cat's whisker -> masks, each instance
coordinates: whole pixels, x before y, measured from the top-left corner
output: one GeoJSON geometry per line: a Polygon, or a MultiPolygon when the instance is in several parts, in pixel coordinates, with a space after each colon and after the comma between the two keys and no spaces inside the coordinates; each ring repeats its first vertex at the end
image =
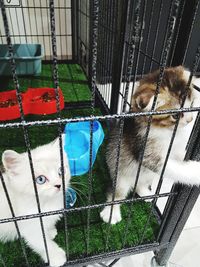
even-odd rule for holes
{"type": "Polygon", "coordinates": [[[79,192],[79,193],[85,197],[86,197],[84,193],[79,189],[75,187],[73,187],[74,190],[79,192]]]}
{"type": "Polygon", "coordinates": [[[84,183],[79,182],[81,183],[77,182],[70,182],[71,185],[79,185],[87,187],[87,185],[88,184],[84,183]]]}
{"type": "Polygon", "coordinates": [[[77,191],[82,195],[85,197],[86,197],[85,194],[80,190],[82,189],[80,189],[75,186],[70,185],[72,186],[70,187],[74,189],[73,190],[77,191]]]}
{"type": "Polygon", "coordinates": [[[77,191],[78,190],[73,188],[77,195],[85,206],[86,204],[82,196],[81,197],[81,193],[85,198],[85,195],[80,191],[79,190],[77,191]]]}

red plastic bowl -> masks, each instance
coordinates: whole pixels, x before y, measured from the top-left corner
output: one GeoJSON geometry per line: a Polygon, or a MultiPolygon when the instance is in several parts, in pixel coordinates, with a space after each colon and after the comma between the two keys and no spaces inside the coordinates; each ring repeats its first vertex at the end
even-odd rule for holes
{"type": "Polygon", "coordinates": [[[1,92],[0,95],[0,120],[9,120],[16,119],[20,117],[20,110],[17,101],[16,90],[10,90],[12,91],[1,92]],[[12,105],[2,107],[6,104],[7,101],[7,103],[11,102],[12,101],[12,104],[12,105]],[[17,103],[15,104],[14,105],[13,103],[17,103]]]}
{"type": "MultiPolygon", "coordinates": [[[[34,114],[43,115],[55,113],[57,112],[56,100],[56,96],[55,89],[53,88],[28,88],[27,92],[23,93],[22,96],[22,102],[23,110],[25,115],[30,114],[34,114]]],[[[10,91],[0,93],[0,120],[4,120],[2,121],[16,119],[20,117],[20,112],[19,107],[17,101],[16,93],[15,89],[10,91]]],[[[60,87],[58,93],[59,91],[60,109],[62,110],[64,107],[64,98],[61,90],[60,87]]]]}
{"type": "MultiPolygon", "coordinates": [[[[43,115],[55,113],[57,112],[56,100],[56,96],[55,89],[53,88],[28,88],[28,92],[27,90],[26,95],[24,98],[26,103],[25,105],[27,110],[26,109],[26,114],[38,114],[43,115]]],[[[64,98],[61,90],[59,87],[59,93],[60,109],[62,110],[64,107],[64,98]]]]}

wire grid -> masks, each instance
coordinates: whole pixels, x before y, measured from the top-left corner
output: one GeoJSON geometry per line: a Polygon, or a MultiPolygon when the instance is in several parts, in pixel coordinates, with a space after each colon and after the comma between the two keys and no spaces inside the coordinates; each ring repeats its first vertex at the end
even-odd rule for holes
{"type": "MultiPolygon", "coordinates": [[[[157,94],[159,93],[159,89],[162,79],[165,67],[167,66],[168,59],[175,30],[179,30],[180,24],[180,21],[178,25],[178,29],[175,29],[176,21],[183,13],[178,14],[180,1],[176,1],[175,3],[171,2],[167,28],[167,31],[164,40],[163,46],[164,48],[161,56],[159,65],[160,69],[160,75],[159,80],[157,84],[157,94]]],[[[161,188],[163,175],[167,162],[173,143],[178,125],[179,119],[178,118],[172,137],[166,157],[166,158],[160,178],[156,191],[156,194],[159,194],[161,188]]],[[[117,175],[117,166],[119,162],[120,147],[120,143],[123,131],[123,124],[120,120],[119,127],[119,144],[117,148],[117,154],[116,169],[114,177],[113,188],[114,187],[112,201],[115,197],[115,191],[117,175]]],[[[123,113],[125,110],[125,103],[130,104],[127,102],[128,94],[128,89],[131,78],[126,85],[126,76],[123,81],[125,81],[123,88],[123,96],[120,91],[118,96],[122,96],[123,102],[119,101],[122,107],[121,112],[123,113]]],[[[189,79],[187,86],[189,88],[191,81],[192,75],[196,72],[199,65],[199,48],[198,48],[192,69],[192,74],[189,79]]],[[[162,11],[163,7],[163,2],[161,2],[160,7],[160,13],[157,26],[156,35],[156,39],[154,43],[152,58],[155,52],[155,46],[158,35],[158,28],[160,21],[162,11]]],[[[147,139],[151,124],[151,116],[149,112],[149,121],[147,129],[147,133],[145,139],[143,143],[143,152],[144,152],[147,139]]],[[[137,182],[139,178],[140,168],[142,164],[142,160],[143,156],[141,156],[137,177],[135,186],[133,191],[135,192],[137,182]]],[[[135,73],[133,76],[133,84],[135,83],[136,77],[136,73],[141,72],[137,70],[138,64],[138,60],[136,60],[135,67],[135,73]]],[[[195,20],[195,16],[198,8],[198,2],[196,2],[196,6],[194,8],[195,14],[193,18],[193,22],[191,26],[190,35],[192,31],[192,27],[195,20]]],[[[143,231],[142,237],[140,242],[142,242],[149,220],[148,219],[143,231]]],[[[150,29],[152,24],[150,20],[150,24],[147,39],[147,44],[149,41],[149,37],[150,29]]],[[[129,62],[128,66],[130,66],[130,58],[134,55],[131,52],[130,55],[127,59],[129,62]]],[[[142,71],[142,77],[145,69],[145,64],[146,60],[144,60],[142,71]]],[[[153,198],[152,206],[156,206],[155,205],[158,200],[153,198]]],[[[152,19],[153,9],[154,4],[155,6],[155,1],[153,1],[153,5],[150,13],[152,19]]],[[[152,107],[152,111],[154,109],[156,101],[156,96],[152,107]]],[[[112,213],[112,208],[111,210],[109,222],[111,221],[112,213]]],[[[146,55],[147,53],[147,46],[143,54],[146,55]]],[[[137,48],[137,52],[141,52],[139,47],[137,48]]],[[[152,70],[152,59],[150,67],[150,70],[152,70]]],[[[139,6],[138,2],[136,0],[136,6],[139,6]]],[[[184,105],[184,101],[182,102],[181,107],[184,105]]],[[[126,68],[126,73],[130,75],[126,68]]],[[[123,118],[123,116],[118,116],[118,118],[123,118]]],[[[145,14],[145,5],[143,10],[145,14]]],[[[141,39],[138,44],[141,45],[141,39]]],[[[180,113],[177,117],[180,118],[180,113]]],[[[126,238],[126,231],[125,236],[124,241],[126,238]]],[[[127,230],[128,228],[128,222],[127,224],[127,230]]],[[[133,67],[131,65],[131,70],[133,67]]],[[[143,3],[145,4],[145,0],[143,3]]],[[[150,213],[149,219],[151,215],[150,213]]],[[[138,28],[139,31],[139,25],[138,28]]],[[[104,100],[107,101],[107,99],[104,100]]]]}
{"type": "MultiPolygon", "coordinates": [[[[162,49],[165,44],[166,30],[162,30],[167,28],[167,22],[170,15],[170,7],[173,1],[163,1],[151,0],[146,3],[142,0],[142,7],[141,12],[145,10],[145,5],[148,12],[144,12],[144,17],[140,16],[140,34],[137,41],[134,64],[132,70],[132,83],[130,84],[129,93],[127,100],[127,110],[130,110],[130,98],[133,90],[134,80],[147,73],[159,68],[162,54],[162,49]]],[[[119,90],[118,94],[120,95],[118,103],[118,108],[115,108],[113,113],[122,112],[125,88],[125,82],[118,89],[116,86],[112,89],[113,72],[112,74],[111,68],[116,69],[112,65],[115,59],[115,55],[121,57],[121,53],[119,50],[116,54],[115,47],[119,45],[114,40],[114,35],[121,30],[116,27],[115,20],[119,19],[120,15],[125,8],[125,2],[121,7],[122,10],[118,10],[118,4],[120,1],[110,2],[110,3],[102,1],[102,8],[100,5],[100,15],[101,13],[101,9],[103,14],[100,18],[104,23],[100,23],[100,35],[102,32],[102,37],[99,41],[99,44],[102,48],[103,52],[99,51],[98,61],[100,66],[96,68],[99,69],[97,82],[97,86],[104,100],[110,109],[111,95],[113,95],[113,91],[119,90]],[[108,14],[112,14],[111,19],[103,13],[105,7],[108,14]],[[108,49],[103,49],[104,46],[108,49]]],[[[126,74],[128,63],[128,58],[133,21],[133,14],[135,7],[135,1],[132,1],[130,10],[127,16],[128,21],[126,27],[124,41],[124,59],[127,61],[124,65],[122,60],[123,72],[122,81],[126,80],[126,74]]]]}
{"type": "MultiPolygon", "coordinates": [[[[174,1],[156,1],[158,2],[150,1],[149,0],[147,4],[144,0],[142,3],[144,5],[143,8],[144,13],[140,20],[140,36],[137,37],[138,39],[137,45],[135,49],[136,50],[135,57],[135,61],[132,70],[132,82],[129,86],[129,95],[126,100],[124,96],[125,90],[125,83],[122,90],[120,90],[120,96],[119,100],[118,109],[122,112],[121,107],[122,109],[121,103],[125,101],[129,110],[131,105],[130,104],[130,98],[134,90],[134,86],[136,81],[138,77],[142,77],[146,73],[151,72],[156,69],[160,68],[162,59],[163,48],[165,47],[166,38],[169,25],[168,21],[171,16],[171,7],[174,1]],[[150,9],[151,6],[151,16],[149,16],[149,12],[145,12],[146,8],[150,9]],[[157,19],[156,23],[152,23],[152,18],[157,16],[157,19]],[[166,30],[163,32],[163,23],[166,30]],[[165,14],[170,14],[164,16],[164,11],[165,14]],[[168,13],[166,13],[167,9],[168,13]]],[[[127,42],[127,53],[130,46],[130,36],[127,42]]],[[[128,65],[128,61],[124,68],[126,69],[128,65]]],[[[170,50],[167,54],[169,55],[170,50]]]]}
{"type": "MultiPolygon", "coordinates": [[[[90,13],[92,18],[91,29],[91,34],[92,38],[91,43],[91,55],[92,60],[91,65],[91,88],[92,92],[91,97],[91,117],[95,116],[94,115],[95,101],[96,81],[96,72],[97,54],[97,50],[98,30],[98,23],[99,13],[98,15],[99,9],[99,0],[95,0],[92,2],[90,2],[90,13]]],[[[88,196],[87,194],[88,205],[91,205],[92,185],[92,168],[93,148],[93,129],[94,125],[93,121],[90,121],[90,143],[89,147],[90,151],[89,164],[88,187],[88,196]]],[[[87,255],[89,254],[90,238],[90,219],[91,215],[90,213],[90,209],[88,209],[87,214],[87,234],[86,251],[87,255]]]]}
{"type": "MultiPolygon", "coordinates": [[[[160,63],[160,75],[159,80],[157,83],[157,88],[156,93],[152,107],[152,111],[155,107],[156,99],[159,92],[159,88],[161,83],[164,72],[164,70],[167,65],[168,58],[173,38],[173,35],[175,30],[175,26],[176,20],[178,16],[178,10],[180,2],[179,0],[174,3],[171,2],[170,13],[170,17],[169,15],[167,30],[164,42],[164,47],[161,58],[160,63]]],[[[143,142],[141,157],[139,161],[139,165],[138,172],[136,177],[136,181],[133,192],[133,197],[135,197],[135,192],[139,176],[145,149],[146,143],[150,129],[152,116],[150,114],[149,119],[146,135],[143,142]]],[[[166,157],[166,159],[163,167],[158,185],[156,190],[156,194],[159,194],[161,187],[163,175],[172,146],[178,125],[179,119],[178,119],[175,127],[166,157]]],[[[199,51],[197,50],[195,61],[192,70],[192,74],[195,73],[199,64],[199,51]]],[[[124,88],[124,103],[128,102],[127,101],[129,84],[131,79],[130,79],[124,88]]],[[[149,221],[148,219],[143,231],[142,237],[140,242],[142,243],[145,231],[149,221]]],[[[129,217],[129,221],[127,224],[127,228],[125,232],[124,239],[126,240],[127,229],[130,222],[130,215],[129,217]]],[[[191,75],[188,82],[187,88],[189,88],[191,81],[191,75]]],[[[152,206],[156,204],[157,199],[153,199],[152,206]]],[[[120,124],[120,141],[121,139],[121,135],[122,129],[120,124]]],[[[119,150],[117,156],[117,164],[119,161],[119,150]]],[[[115,174],[114,184],[116,187],[116,172],[115,174]]],[[[122,105],[123,108],[121,112],[123,113],[126,106],[122,105]]],[[[136,71],[137,73],[137,66],[138,62],[136,59],[136,71]]],[[[138,1],[136,4],[137,8],[139,6],[138,1]]],[[[129,63],[130,59],[133,55],[132,53],[129,58],[129,63]]],[[[182,108],[184,104],[184,100],[181,106],[182,108]]],[[[110,220],[111,220],[112,212],[111,210],[110,220]]],[[[114,200],[115,193],[113,193],[113,198],[114,200]]],[[[197,5],[194,10],[197,11],[197,5]]],[[[136,79],[132,79],[134,80],[133,85],[136,79]]],[[[144,70],[144,64],[143,66],[143,72],[144,70]]],[[[180,113],[178,117],[180,118],[180,113]]],[[[143,10],[145,11],[145,7],[143,10]]],[[[151,215],[150,213],[149,219],[151,215]]],[[[140,49],[137,50],[140,51],[140,49]]],[[[145,1],[144,4],[145,6],[145,1]]],[[[139,25],[138,28],[139,30],[139,25]]],[[[128,73],[130,72],[125,72],[128,73]]]]}
{"type": "MultiPolygon", "coordinates": [[[[142,34],[145,29],[143,25],[143,21],[145,16],[146,1],[139,0],[135,2],[134,16],[131,15],[132,19],[131,25],[133,25],[130,31],[128,46],[127,63],[125,60],[126,71],[121,73],[121,79],[125,84],[122,95],[124,100],[122,106],[122,113],[104,116],[95,116],[92,112],[92,116],[79,118],[61,118],[60,114],[58,90],[57,55],[57,49],[55,27],[56,23],[54,1],[50,0],[49,11],[51,38],[53,61],[53,77],[55,85],[57,108],[58,112],[56,120],[48,120],[26,121],[24,117],[21,100],[18,80],[15,69],[15,62],[13,56],[11,37],[9,32],[8,21],[4,6],[1,0],[2,10],[4,20],[6,37],[9,48],[13,78],[15,83],[21,115],[21,122],[9,123],[1,123],[0,128],[23,128],[25,140],[29,157],[38,207],[38,213],[29,215],[17,216],[12,212],[12,217],[12,218],[1,219],[0,223],[15,222],[17,228],[17,221],[35,218],[40,218],[44,241],[45,242],[45,235],[42,223],[42,217],[57,214],[62,214],[69,215],[73,212],[77,212],[87,210],[87,253],[90,245],[90,211],[93,209],[102,208],[106,206],[111,206],[124,203],[131,204],[139,200],[149,199],[153,199],[152,208],[155,206],[157,199],[162,197],[175,196],[176,192],[161,194],[160,189],[163,174],[175,135],[178,124],[178,119],[172,138],[161,177],[155,195],[146,197],[136,197],[135,192],[142,162],[146,143],[151,124],[151,118],[153,115],[166,114],[172,114],[176,113],[180,115],[183,112],[199,111],[200,107],[188,108],[184,108],[183,105],[178,109],[157,111],[154,110],[157,96],[167,62],[173,38],[174,30],[174,25],[178,15],[178,6],[180,1],[171,2],[167,31],[162,55],[160,61],[160,76],[157,85],[157,91],[151,111],[139,113],[123,113],[125,112],[130,84],[133,80],[135,82],[138,71],[138,54],[142,40],[142,34]],[[67,210],[65,204],[62,210],[47,212],[41,212],[39,204],[39,200],[35,183],[34,168],[31,156],[30,145],[27,129],[34,126],[54,125],[58,126],[60,141],[60,155],[63,177],[63,162],[61,132],[61,125],[70,122],[77,122],[80,121],[91,121],[90,134],[90,171],[88,177],[88,203],[85,207],[74,208],[67,210]],[[113,187],[113,196],[111,202],[93,205],[90,203],[92,186],[92,171],[91,166],[93,138],[92,137],[93,120],[106,121],[110,121],[114,119],[120,119],[120,129],[118,137],[118,145],[116,169],[113,187]],[[143,141],[143,152],[141,157],[135,186],[134,187],[133,197],[131,199],[115,201],[115,189],[117,178],[118,167],[120,151],[120,145],[123,133],[124,119],[130,119],[138,116],[149,116],[149,122],[146,135],[143,141]],[[132,65],[136,62],[135,66],[132,65]]],[[[94,100],[96,87],[98,89],[98,81],[96,81],[96,64],[100,69],[99,77],[106,83],[109,81],[105,67],[107,64],[109,70],[108,74],[111,75],[112,60],[108,56],[105,63],[101,64],[99,57],[103,53],[105,57],[109,55],[114,43],[114,31],[111,30],[109,35],[106,31],[102,32],[104,41],[108,44],[111,40],[112,45],[108,48],[108,52],[103,49],[103,42],[98,43],[98,37],[101,36],[101,30],[103,18],[103,11],[107,6],[105,1],[100,3],[96,0],[92,4],[88,2],[86,13],[79,10],[82,16],[91,18],[91,14],[87,14],[88,8],[93,11],[92,18],[92,47],[91,51],[93,56],[91,77],[92,99],[92,109],[94,109],[95,104],[94,100]],[[98,12],[102,7],[102,13],[98,12]]],[[[19,230],[17,229],[27,266],[29,265],[25,247],[21,238],[19,230]]],[[[115,21],[110,10],[111,16],[107,18],[106,24],[110,24],[112,29],[115,21]]],[[[195,71],[199,61],[199,51],[198,49],[192,73],[195,71]]],[[[67,221],[65,218],[66,250],[66,254],[68,249],[67,226],[67,221]]],[[[1,173],[1,181],[9,202],[9,196],[1,173]]],[[[149,221],[148,219],[143,231],[139,244],[142,244],[144,234],[149,221]]],[[[125,233],[123,242],[124,246],[130,222],[129,219],[125,233]]],[[[105,91],[104,98],[108,98],[110,87],[105,87],[105,91]]],[[[108,224],[108,233],[106,241],[106,247],[108,250],[108,238],[111,226],[108,224]]],[[[132,1],[128,1],[127,10],[129,14],[132,1]]],[[[45,244],[45,248],[48,256],[48,244],[45,244]]],[[[115,8],[114,6],[116,2],[111,1],[111,6],[115,8]]],[[[142,74],[143,76],[145,62],[142,68],[142,74]]],[[[89,22],[87,20],[86,26],[87,30],[89,22]]],[[[79,26],[79,31],[81,31],[81,22],[79,26]]],[[[12,210],[12,205],[10,202],[10,209],[12,210]]],[[[191,81],[191,76],[188,85],[188,87],[191,81]]],[[[88,43],[88,38],[84,45],[88,43]]],[[[150,218],[153,214],[148,214],[150,218]]],[[[149,42],[149,36],[146,41],[149,42]]],[[[155,52],[155,46],[152,51],[155,52]]],[[[162,11],[162,3],[160,6],[162,11]]],[[[90,47],[87,47],[88,52],[90,47]]],[[[112,215],[111,210],[110,220],[112,215]]]]}
{"type": "MultiPolygon", "coordinates": [[[[11,0],[10,3],[6,0],[5,3],[7,11],[7,15],[10,32],[11,40],[13,44],[30,43],[39,43],[43,45],[45,53],[43,58],[46,60],[50,60],[52,55],[51,38],[51,31],[49,21],[50,21],[49,0],[23,0],[15,1],[11,0]]],[[[59,60],[72,60],[72,30],[71,19],[72,7],[70,1],[57,0],[54,7],[56,20],[56,26],[57,52],[59,60]]],[[[2,44],[6,42],[6,34],[3,27],[3,23],[0,19],[0,39],[2,44]]]]}
{"type": "MultiPolygon", "coordinates": [[[[137,1],[139,2],[136,2],[136,7],[135,11],[136,13],[135,18],[135,22],[133,25],[133,34],[132,49],[129,50],[130,54],[128,64],[127,78],[127,82],[125,90],[125,101],[126,101],[128,94],[129,82],[130,84],[131,78],[133,61],[135,49],[135,40],[138,39],[139,31],[140,33],[139,18],[141,5],[141,1],[137,1]]],[[[144,139],[142,142],[143,146],[142,147],[142,152],[140,155],[139,164],[137,173],[136,178],[136,180],[133,191],[133,198],[135,197],[135,193],[138,181],[143,158],[146,144],[148,136],[150,130],[151,120],[151,115],[149,118],[146,134],[144,139]]],[[[154,100],[152,107],[152,111],[155,107],[156,99],[162,79],[164,71],[164,67],[166,66],[166,61],[168,54],[169,49],[170,47],[170,43],[165,48],[166,52],[164,55],[162,66],[160,69],[160,77],[157,86],[156,94],[154,100]]],[[[118,166],[119,162],[120,148],[120,142],[122,138],[123,130],[123,124],[124,123],[120,124],[119,135],[119,144],[117,154],[117,160],[116,165],[118,166]]],[[[115,197],[115,191],[116,187],[117,177],[118,168],[116,167],[115,175],[113,185],[113,189],[114,187],[112,199],[113,201],[115,197]]],[[[131,213],[131,211],[130,210],[126,229],[125,230],[124,238],[123,241],[123,245],[125,245],[126,238],[128,230],[128,227],[131,221],[130,217],[131,213]]],[[[171,42],[172,36],[173,31],[171,31],[169,35],[169,40],[168,42],[171,42]]],[[[112,210],[111,208],[110,219],[109,221],[111,221],[112,214],[112,210]]],[[[123,113],[126,105],[124,101],[123,108],[123,113]]],[[[143,238],[143,233],[141,238],[140,242],[142,242],[143,238]]],[[[177,9],[177,3],[175,7],[176,11],[177,9]]],[[[144,17],[145,11],[145,7],[144,10],[143,15],[144,17]]],[[[168,29],[172,28],[170,24],[168,29]]],[[[170,23],[173,23],[173,19],[172,22],[170,23]]],[[[141,43],[141,38],[140,41],[141,43]]],[[[136,65],[137,67],[137,62],[136,65]]]]}
{"type": "MultiPolygon", "coordinates": [[[[167,64],[167,60],[169,53],[171,45],[174,32],[174,25],[176,21],[178,12],[179,3],[178,1],[173,5],[171,6],[171,10],[172,10],[167,27],[169,30],[167,33],[166,42],[164,47],[162,56],[161,61],[159,79],[157,82],[157,87],[155,93],[154,99],[152,105],[151,110],[155,109],[156,102],[160,87],[163,77],[165,68],[167,64]]],[[[149,116],[148,121],[148,123],[146,133],[144,138],[142,141],[142,152],[140,155],[138,169],[136,176],[136,180],[133,191],[133,197],[135,197],[136,189],[138,182],[142,165],[145,150],[151,125],[152,120],[152,116],[149,116]]],[[[152,214],[150,213],[148,219],[141,236],[140,243],[141,244],[143,240],[150,218],[152,214]]],[[[155,193],[159,193],[161,188],[160,184],[162,179],[162,174],[161,176],[155,193]]],[[[167,163],[168,157],[166,157],[166,160],[163,169],[165,169],[167,163]]],[[[171,146],[169,146],[169,153],[171,150],[171,146]]],[[[126,240],[126,236],[125,234],[125,236],[124,240],[126,240]]],[[[153,204],[154,202],[154,198],[152,202],[153,204]]],[[[127,224],[127,228],[128,229],[128,225],[130,224],[127,224]]],[[[126,235],[127,234],[127,230],[126,231],[126,235]]]]}
{"type": "MultiPolygon", "coordinates": [[[[56,97],[56,107],[57,109],[58,121],[61,117],[60,103],[59,90],[58,72],[57,57],[57,46],[56,37],[55,24],[56,26],[55,13],[54,0],[50,0],[50,11],[51,31],[51,36],[53,56],[53,75],[56,97]]],[[[60,157],[61,167],[62,177],[63,197],[63,206],[65,210],[66,208],[65,193],[65,188],[64,167],[64,160],[63,151],[62,146],[63,148],[62,134],[62,130],[61,125],[59,122],[58,127],[59,144],[60,152],[60,157]]],[[[67,217],[66,213],[63,213],[64,217],[65,237],[65,244],[66,258],[70,257],[69,256],[68,237],[67,217]]]]}
{"type": "Polygon", "coordinates": [[[97,69],[97,86],[99,91],[107,105],[110,109],[111,95],[112,94],[111,87],[112,65],[113,59],[114,40],[116,31],[115,27],[116,21],[116,14],[118,11],[117,1],[112,0],[110,1],[102,0],[104,1],[100,1],[99,12],[99,23],[98,32],[99,30],[98,37],[99,35],[98,42],[98,46],[97,69]]]}
{"type": "MultiPolygon", "coordinates": [[[[23,122],[25,121],[24,116],[24,114],[22,104],[22,98],[20,92],[20,88],[18,80],[16,73],[16,67],[11,40],[8,23],[8,21],[5,8],[4,3],[5,2],[1,1],[1,9],[4,25],[5,31],[7,38],[7,43],[9,51],[9,55],[12,73],[13,79],[15,85],[17,97],[18,104],[20,108],[20,113],[21,121],[23,122]]],[[[39,214],[41,211],[39,197],[36,184],[35,177],[34,168],[31,154],[30,143],[28,133],[26,127],[23,126],[24,138],[28,154],[32,177],[36,200],[39,214]]],[[[48,250],[45,233],[44,228],[44,226],[42,218],[40,216],[40,222],[42,233],[47,259],[48,263],[49,261],[49,257],[48,250]]],[[[24,255],[27,266],[29,266],[28,258],[27,257],[24,246],[23,242],[21,241],[21,245],[24,255]]],[[[9,205],[11,210],[11,212],[14,216],[12,205],[8,198],[9,205]]],[[[17,229],[18,234],[20,239],[21,240],[21,237],[17,224],[15,224],[17,229]]],[[[3,187],[6,195],[7,188],[6,190],[5,183],[3,187]]],[[[1,177],[3,177],[2,175],[1,173],[1,177]]],[[[8,194],[7,197],[9,197],[8,194]]]]}
{"type": "MultiPolygon", "coordinates": [[[[191,25],[188,38],[187,44],[185,48],[183,60],[182,59],[183,64],[185,64],[187,51],[188,51],[189,43],[190,42],[193,30],[195,21],[199,7],[199,1],[195,1],[195,5],[193,9],[193,16],[191,25]]],[[[197,71],[197,67],[196,66],[195,71],[197,71]]]]}
{"type": "Polygon", "coordinates": [[[78,58],[79,62],[87,75],[88,77],[89,73],[90,47],[90,37],[90,26],[91,16],[90,12],[92,3],[94,1],[86,0],[77,0],[77,15],[78,19],[77,24],[77,43],[78,41],[77,48],[78,58]]]}

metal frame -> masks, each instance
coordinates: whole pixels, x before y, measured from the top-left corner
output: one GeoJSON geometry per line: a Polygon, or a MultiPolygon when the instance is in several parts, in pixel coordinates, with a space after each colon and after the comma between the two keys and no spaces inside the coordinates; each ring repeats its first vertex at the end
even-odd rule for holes
{"type": "MultiPolygon", "coordinates": [[[[155,251],[155,261],[161,266],[166,264],[199,194],[199,188],[178,185],[174,186],[171,192],[166,194],[161,194],[160,190],[166,165],[177,129],[179,120],[178,119],[171,141],[165,163],[155,195],[141,198],[135,195],[135,191],[140,172],[146,143],[151,125],[152,115],[165,114],[200,111],[200,107],[186,108],[181,107],[173,110],[155,111],[155,103],[164,71],[170,62],[175,65],[182,63],[180,55],[184,54],[187,50],[187,44],[192,31],[195,17],[193,15],[197,12],[198,4],[195,0],[191,8],[191,20],[188,27],[188,37],[179,55],[180,44],[185,18],[186,0],[170,1],[169,13],[167,19],[167,24],[163,46],[163,50],[159,61],[154,60],[155,46],[154,44],[151,55],[142,50],[141,44],[144,37],[147,0],[125,1],[118,0],[110,2],[113,9],[108,11],[110,16],[105,23],[103,13],[106,9],[106,0],[85,0],[87,4],[86,13],[81,10],[80,0],[72,1],[72,34],[73,54],[72,61],[80,63],[87,74],[92,94],[90,102],[73,104],[69,108],[91,107],[91,116],[79,118],[62,118],[60,112],[58,89],[59,84],[58,71],[58,58],[57,54],[55,10],[54,1],[49,0],[49,7],[50,21],[49,28],[51,33],[50,38],[52,53],[53,76],[57,105],[57,118],[53,120],[26,121],[24,116],[18,78],[16,74],[12,45],[12,36],[6,13],[6,7],[3,0],[0,0],[0,6],[4,23],[6,41],[9,48],[10,61],[21,117],[21,122],[5,123],[0,123],[0,130],[6,128],[23,128],[24,138],[28,152],[36,198],[38,206],[38,214],[15,216],[6,186],[0,171],[0,177],[12,214],[12,218],[1,219],[0,223],[14,222],[16,227],[27,266],[30,266],[18,226],[17,221],[33,218],[40,218],[46,252],[48,258],[48,252],[42,218],[54,214],[63,214],[65,219],[65,238],[67,259],[69,255],[67,231],[68,227],[67,217],[72,212],[77,212],[83,210],[87,210],[87,224],[86,237],[87,249],[85,257],[67,261],[66,266],[82,266],[90,263],[116,259],[107,266],[112,266],[122,257],[147,251],[155,251]],[[51,212],[41,212],[35,179],[34,168],[32,160],[28,131],[29,127],[48,125],[58,125],[58,131],[63,181],[63,189],[64,185],[61,126],[67,122],[90,121],[92,127],[94,119],[110,123],[114,119],[120,119],[120,124],[118,154],[118,160],[116,164],[116,175],[113,185],[113,198],[111,202],[93,205],[91,204],[92,184],[92,169],[91,165],[92,153],[92,130],[90,134],[90,171],[88,177],[88,202],[86,206],[68,209],[63,202],[63,209],[51,212]],[[136,200],[152,199],[152,210],[142,232],[144,234],[150,218],[155,211],[157,198],[169,196],[163,215],[157,214],[161,223],[159,232],[156,240],[150,244],[142,244],[143,234],[137,247],[125,248],[118,251],[111,251],[91,256],[87,254],[90,244],[90,210],[111,205],[122,203],[128,203],[133,204],[136,200]],[[124,120],[137,116],[149,116],[149,122],[139,164],[136,182],[131,199],[118,201],[114,201],[115,190],[118,172],[118,168],[121,139],[123,132],[124,120]],[[160,67],[160,74],[153,106],[151,111],[140,113],[125,113],[128,102],[128,98],[131,82],[135,83],[138,77],[143,75],[146,69],[145,64],[149,58],[151,59],[150,70],[154,62],[160,67]],[[82,15],[86,20],[85,52],[80,49],[84,41],[80,38],[82,15]],[[94,117],[94,109],[96,105],[100,106],[103,115],[94,117]],[[142,73],[138,71],[139,62],[141,55],[145,56],[142,68],[142,73]],[[179,32],[179,38],[174,38],[174,32],[179,32]],[[121,109],[118,113],[119,101],[122,101],[121,109]],[[104,44],[108,45],[107,51],[103,50],[104,44]],[[180,13],[180,7],[184,7],[184,11],[180,13]],[[175,50],[173,44],[177,44],[175,50]],[[123,82],[123,90],[120,89],[123,82]],[[98,87],[102,84],[102,88],[98,87]]],[[[199,114],[189,144],[186,159],[197,159],[199,143],[198,138],[200,134],[200,117],[199,114]]],[[[200,62],[200,45],[191,70],[194,75],[200,62]]],[[[152,19],[147,34],[147,43],[150,44],[150,33],[152,25],[152,19]]],[[[159,33],[160,17],[157,22],[156,39],[159,33]]],[[[159,15],[161,15],[163,1],[161,0],[159,15]]],[[[110,226],[108,226],[108,236],[110,233],[110,226]]],[[[130,223],[127,223],[126,234],[130,223]]],[[[101,263],[102,267],[108,265],[101,263]]],[[[2,41],[5,36],[0,36],[2,41]]],[[[156,1],[153,0],[153,8],[156,1]]]]}

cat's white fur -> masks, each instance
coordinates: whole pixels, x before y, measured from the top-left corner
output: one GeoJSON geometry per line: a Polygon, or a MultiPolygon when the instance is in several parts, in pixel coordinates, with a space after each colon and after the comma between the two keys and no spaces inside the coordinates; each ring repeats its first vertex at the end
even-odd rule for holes
{"type": "MultiPolygon", "coordinates": [[[[19,154],[12,150],[6,150],[2,156],[2,160],[5,170],[3,176],[12,204],[14,210],[15,216],[34,214],[38,214],[38,209],[35,196],[30,166],[27,153],[19,154]]],[[[33,162],[35,177],[42,175],[47,177],[48,181],[41,185],[36,183],[40,202],[41,211],[45,212],[62,209],[63,207],[63,202],[62,179],[59,175],[59,169],[61,166],[60,159],[59,144],[58,140],[46,145],[38,147],[31,151],[33,162]],[[54,186],[56,185],[61,185],[60,189],[54,186]]],[[[40,255],[45,262],[47,262],[47,258],[45,250],[39,217],[34,219],[22,220],[17,222],[21,235],[32,249],[40,255]]],[[[50,261],[50,266],[62,266],[66,261],[65,253],[53,240],[57,233],[55,226],[61,215],[42,217],[50,261]]],[[[1,241],[6,241],[18,238],[16,228],[13,222],[0,224],[0,237],[1,241]]],[[[0,185],[0,218],[3,219],[12,217],[8,203],[1,183],[0,185]]],[[[69,183],[70,177],[67,157],[64,154],[65,183],[67,187],[69,183]]]]}
{"type": "MultiPolygon", "coordinates": [[[[192,113],[184,113],[184,117],[180,119],[180,122],[167,165],[164,176],[164,179],[170,179],[176,183],[182,183],[190,185],[200,185],[200,163],[193,161],[183,161],[185,156],[185,149],[193,127],[196,115],[196,113],[192,113]]],[[[125,199],[128,194],[133,188],[135,183],[135,179],[138,167],[138,163],[136,161],[132,161],[126,168],[119,168],[117,179],[115,200],[120,200],[125,199]]],[[[155,192],[149,191],[148,185],[152,185],[153,180],[159,180],[161,169],[155,172],[144,166],[142,166],[136,191],[141,196],[148,196],[155,192]]],[[[159,153],[162,157],[161,162],[164,162],[172,135],[173,128],[153,128],[152,126],[148,137],[154,136],[158,140],[160,146],[156,148],[161,151],[159,153]]],[[[111,224],[115,224],[121,221],[120,205],[114,205],[111,220],[111,224]]],[[[109,222],[111,211],[111,206],[106,206],[100,214],[100,215],[104,222],[109,222]]],[[[193,89],[193,96],[194,102],[193,106],[199,106],[200,102],[199,93],[196,93],[193,89]]],[[[184,74],[186,81],[189,79],[190,72],[185,69],[184,74]]],[[[184,107],[186,108],[191,106],[191,101],[186,100],[184,107]]],[[[107,201],[112,201],[112,195],[109,193],[107,201]]],[[[147,145],[146,150],[149,149],[147,145]]],[[[124,145],[122,140],[122,146],[124,145]]],[[[193,78],[192,82],[194,82],[193,78]]]]}

